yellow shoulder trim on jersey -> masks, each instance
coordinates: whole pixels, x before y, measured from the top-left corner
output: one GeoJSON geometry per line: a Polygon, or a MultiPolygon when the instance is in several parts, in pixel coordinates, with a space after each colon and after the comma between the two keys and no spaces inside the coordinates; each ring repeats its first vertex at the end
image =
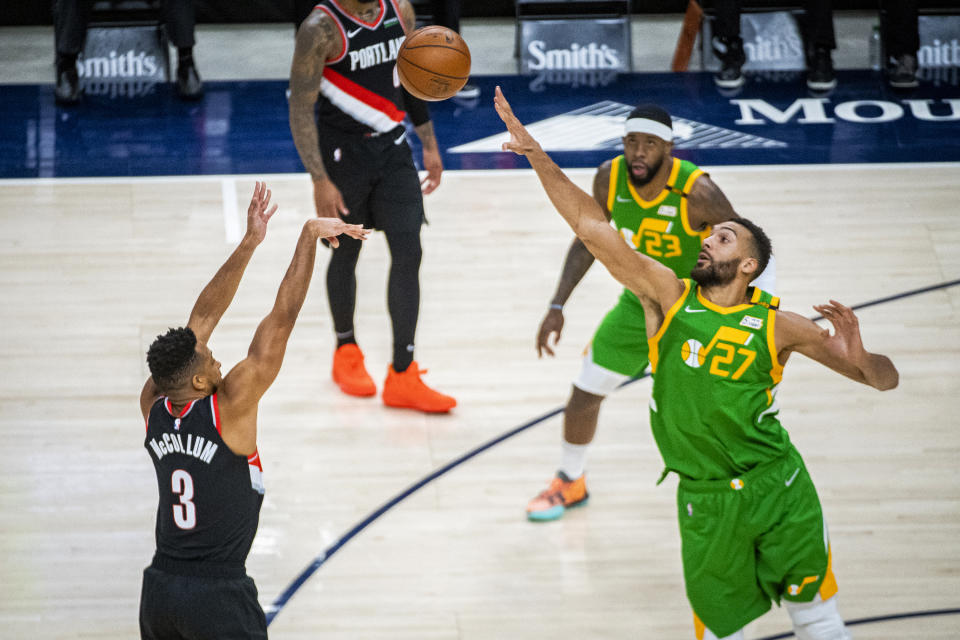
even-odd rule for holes
{"type": "Polygon", "coordinates": [[[687,235],[700,237],[701,243],[712,233],[712,229],[710,225],[708,225],[701,231],[693,230],[689,222],[688,209],[688,201],[686,197],[682,197],[680,205],[680,215],[683,228],[687,235]]]}
{"type": "Polygon", "coordinates": [[[771,296],[771,299],[769,303],[768,303],[770,308],[775,309],[779,309],[780,303],[780,297],[776,296],[771,296]]]}
{"type": "Polygon", "coordinates": [[[741,311],[750,308],[752,305],[748,303],[741,304],[730,307],[725,307],[716,304],[703,297],[699,286],[698,285],[696,293],[698,301],[706,308],[724,315],[741,311]]]}
{"type": "Polygon", "coordinates": [[[752,293],[750,303],[757,304],[760,300],[762,294],[762,290],[757,287],[753,286],[751,287],[752,293]]]}
{"type": "Polygon", "coordinates": [[[701,168],[696,168],[688,177],[686,182],[683,187],[682,191],[684,196],[688,195],[690,192],[694,183],[700,176],[706,174],[701,168]]]}
{"type": "Polygon", "coordinates": [[[639,194],[635,189],[632,182],[628,179],[627,184],[631,194],[641,207],[646,208],[651,208],[660,204],[672,191],[672,186],[675,181],[680,169],[681,163],[679,159],[673,158],[673,163],[670,175],[666,186],[656,198],[649,202],[642,199],[639,194]]]}
{"type": "Polygon", "coordinates": [[[621,165],[624,157],[621,155],[613,159],[612,163],[608,187],[607,208],[608,212],[612,212],[615,201],[616,191],[621,165]]]}
{"type": "Polygon", "coordinates": [[[767,341],[772,367],[770,373],[774,385],[779,384],[782,378],[784,367],[779,361],[775,338],[775,323],[777,311],[773,308],[768,309],[767,332],[767,341]]]}
{"type": "Polygon", "coordinates": [[[684,289],[681,295],[678,299],[671,307],[665,315],[664,319],[660,327],[653,337],[648,338],[648,358],[651,365],[651,370],[655,373],[657,368],[659,353],[659,341],[666,331],[668,326],[687,298],[691,289],[692,280],[688,279],[683,279],[684,289]]]}

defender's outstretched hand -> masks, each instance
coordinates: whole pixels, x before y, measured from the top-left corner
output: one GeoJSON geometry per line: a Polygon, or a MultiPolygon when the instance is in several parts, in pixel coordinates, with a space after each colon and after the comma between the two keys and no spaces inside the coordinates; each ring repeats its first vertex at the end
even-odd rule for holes
{"type": "Polygon", "coordinates": [[[265,182],[257,181],[251,201],[248,208],[247,219],[247,235],[253,239],[259,244],[265,237],[267,224],[270,219],[278,209],[278,205],[269,206],[272,193],[266,187],[265,182]]]}
{"type": "Polygon", "coordinates": [[[323,238],[328,241],[331,247],[335,248],[339,246],[338,235],[345,234],[353,238],[363,240],[367,239],[371,230],[363,227],[357,224],[349,224],[338,218],[313,218],[308,223],[318,238],[323,238]]]}
{"type": "Polygon", "coordinates": [[[540,145],[530,134],[515,116],[509,103],[504,96],[498,85],[495,90],[494,105],[497,113],[506,126],[511,138],[509,142],[504,142],[501,148],[505,151],[512,151],[519,155],[523,155],[540,150],[540,145]]]}
{"type": "Polygon", "coordinates": [[[857,362],[867,355],[863,345],[859,328],[858,318],[851,309],[834,300],[830,300],[829,304],[821,305],[814,305],[814,309],[830,322],[834,328],[834,335],[827,338],[827,344],[835,354],[852,362],[857,362]]]}

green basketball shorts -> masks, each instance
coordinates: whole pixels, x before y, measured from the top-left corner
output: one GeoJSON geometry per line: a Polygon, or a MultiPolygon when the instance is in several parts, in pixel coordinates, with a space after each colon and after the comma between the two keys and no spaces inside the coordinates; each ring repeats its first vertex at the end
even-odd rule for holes
{"type": "Polygon", "coordinates": [[[715,481],[695,481],[681,478],[678,490],[678,513],[686,591],[695,615],[698,632],[705,626],[718,637],[730,635],[769,610],[772,601],[810,602],[818,592],[825,601],[838,590],[832,572],[828,535],[817,492],[799,453],[792,447],[781,456],[758,466],[740,477],[715,481]]]}
{"type": "Polygon", "coordinates": [[[581,369],[573,384],[582,390],[596,395],[605,396],[610,394],[622,383],[643,373],[648,365],[648,347],[643,306],[631,291],[624,290],[617,303],[606,315],[596,331],[584,357],[581,369]]]}

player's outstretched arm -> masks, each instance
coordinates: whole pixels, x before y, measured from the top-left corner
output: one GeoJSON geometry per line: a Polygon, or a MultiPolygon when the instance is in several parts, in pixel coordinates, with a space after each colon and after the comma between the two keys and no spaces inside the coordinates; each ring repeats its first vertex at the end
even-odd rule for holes
{"type": "Polygon", "coordinates": [[[365,239],[370,231],[358,225],[347,224],[337,218],[317,218],[306,221],[302,230],[290,265],[280,285],[273,308],[258,326],[245,359],[232,368],[224,379],[218,393],[224,442],[237,454],[250,455],[256,450],[256,414],[259,401],[276,377],[282,363],[288,339],[304,302],[314,268],[317,242],[321,238],[332,238],[331,243],[335,246],[337,235],[346,234],[354,238],[365,239]]]}
{"type": "Polygon", "coordinates": [[[895,366],[887,356],[866,351],[861,338],[858,319],[852,310],[832,299],[827,305],[815,305],[814,309],[820,313],[833,325],[834,333],[795,313],[778,311],[776,317],[775,336],[780,362],[783,363],[792,351],[796,351],[856,381],[881,390],[890,390],[898,385],[899,375],[895,366]]]}
{"type": "Polygon", "coordinates": [[[245,270],[254,251],[265,238],[267,224],[277,209],[277,205],[270,206],[271,191],[267,188],[265,183],[257,182],[248,208],[246,233],[238,246],[202,291],[191,311],[187,326],[193,330],[199,343],[206,343],[224,313],[233,299],[245,270]]]}
{"type": "Polygon", "coordinates": [[[669,268],[630,248],[610,225],[603,209],[592,197],[572,182],[543,150],[513,113],[501,90],[497,86],[495,98],[495,108],[510,133],[511,139],[503,145],[504,149],[527,157],[538,176],[551,202],[594,256],[601,261],[615,278],[638,295],[652,301],[666,312],[683,292],[683,285],[669,268]]]}

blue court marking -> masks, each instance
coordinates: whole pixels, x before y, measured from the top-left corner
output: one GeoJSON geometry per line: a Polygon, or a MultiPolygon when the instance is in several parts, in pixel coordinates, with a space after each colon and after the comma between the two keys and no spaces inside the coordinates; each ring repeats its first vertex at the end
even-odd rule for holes
{"type": "MultiPolygon", "coordinates": [[[[472,79],[482,92],[479,98],[468,101],[453,99],[431,104],[432,117],[447,169],[507,169],[528,167],[526,159],[487,144],[484,151],[451,151],[505,131],[492,106],[493,87],[500,84],[522,122],[530,124],[562,117],[541,142],[561,167],[595,167],[617,153],[625,113],[638,102],[658,102],[685,126],[689,137],[678,133],[674,155],[702,165],[909,162],[960,161],[960,87],[940,79],[926,80],[914,91],[896,93],[887,86],[879,72],[864,70],[838,71],[838,87],[828,96],[809,94],[801,72],[751,76],[738,95],[720,94],[710,73],[666,73],[552,72],[539,76],[477,76],[472,79]]],[[[64,108],[54,104],[52,85],[0,85],[0,178],[255,174],[304,172],[289,131],[286,79],[268,81],[206,82],[204,99],[194,104],[178,100],[171,84],[123,86],[123,94],[87,95],[79,106],[64,108]]]]}
{"type": "MultiPolygon", "coordinates": [[[[389,510],[426,485],[481,453],[506,440],[563,412],[562,405],[484,443],[444,465],[400,492],[368,515],[312,561],[265,610],[266,618],[268,626],[295,594],[312,575],[348,542],[389,510]]],[[[856,310],[932,291],[960,285],[960,279],[956,279],[900,293],[855,305],[850,308],[856,310]]],[[[619,389],[645,378],[648,373],[621,383],[619,389]]],[[[938,615],[929,613],[895,614],[899,617],[909,617],[915,615],[938,615]]],[[[820,315],[813,318],[813,320],[823,319],[820,315]]],[[[960,610],[949,610],[955,613],[960,610]]]]}
{"type": "MultiPolygon", "coordinates": [[[[960,614],[960,608],[944,609],[901,613],[863,618],[848,621],[844,621],[846,626],[854,626],[879,622],[922,617],[929,617],[945,615],[955,615],[960,614]]],[[[796,637],[792,631],[764,637],[757,640],[779,640],[796,637]]]]}

